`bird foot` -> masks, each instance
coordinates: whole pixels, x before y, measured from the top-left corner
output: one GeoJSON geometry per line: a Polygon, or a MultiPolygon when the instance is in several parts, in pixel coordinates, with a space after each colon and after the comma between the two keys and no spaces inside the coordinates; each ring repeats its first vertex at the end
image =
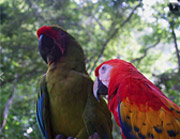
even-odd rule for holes
{"type": "Polygon", "coordinates": [[[54,138],[57,139],[66,139],[65,136],[59,134],[54,138]]]}
{"type": "Polygon", "coordinates": [[[96,131],[94,134],[89,137],[89,139],[101,139],[98,133],[96,131]]]}
{"type": "Polygon", "coordinates": [[[77,139],[72,137],[67,137],[67,138],[64,136],[59,134],[54,138],[57,139],[77,139]]]}

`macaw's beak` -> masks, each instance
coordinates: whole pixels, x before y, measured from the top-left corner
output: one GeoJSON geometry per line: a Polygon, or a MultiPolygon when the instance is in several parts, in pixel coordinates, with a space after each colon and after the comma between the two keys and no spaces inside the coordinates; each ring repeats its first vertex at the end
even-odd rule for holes
{"type": "Polygon", "coordinates": [[[107,95],[108,93],[108,88],[102,83],[98,77],[97,77],[94,83],[93,88],[93,93],[96,99],[99,101],[99,95],[107,95]]]}
{"type": "Polygon", "coordinates": [[[49,62],[54,62],[58,60],[62,55],[62,53],[60,49],[58,47],[54,42],[54,40],[46,35],[42,34],[41,36],[40,34],[39,41],[39,51],[41,56],[46,63],[47,65],[48,63],[49,62]]]}

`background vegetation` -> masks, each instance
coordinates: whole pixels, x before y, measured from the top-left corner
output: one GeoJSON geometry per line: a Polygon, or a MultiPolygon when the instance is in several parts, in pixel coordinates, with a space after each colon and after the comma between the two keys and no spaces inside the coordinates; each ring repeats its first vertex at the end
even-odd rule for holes
{"type": "MultiPolygon", "coordinates": [[[[38,82],[42,74],[46,72],[47,67],[39,55],[38,48],[38,40],[36,34],[37,29],[44,25],[58,24],[64,28],[69,32],[79,41],[83,48],[86,55],[87,68],[90,75],[94,78],[94,70],[97,65],[106,60],[114,58],[120,58],[133,63],[140,71],[154,83],[173,101],[180,106],[180,54],[178,46],[180,43],[180,8],[175,10],[170,10],[168,6],[169,0],[155,0],[151,2],[148,0],[125,0],[127,1],[119,0],[0,0],[0,16],[1,20],[0,33],[0,48],[1,52],[0,61],[0,72],[1,78],[0,83],[1,87],[0,94],[0,138],[41,138],[35,119],[35,106],[38,86],[38,82]]],[[[114,124],[113,135],[115,139],[120,139],[120,129],[114,124]]]]}

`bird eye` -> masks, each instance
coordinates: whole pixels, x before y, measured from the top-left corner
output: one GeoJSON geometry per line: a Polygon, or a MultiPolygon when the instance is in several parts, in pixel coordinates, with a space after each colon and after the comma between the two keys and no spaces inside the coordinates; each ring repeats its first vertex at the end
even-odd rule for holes
{"type": "Polygon", "coordinates": [[[105,70],[106,69],[104,65],[102,68],[102,70],[105,70]]]}
{"type": "Polygon", "coordinates": [[[106,69],[106,67],[104,66],[102,66],[101,71],[102,74],[105,73],[106,69]]]}

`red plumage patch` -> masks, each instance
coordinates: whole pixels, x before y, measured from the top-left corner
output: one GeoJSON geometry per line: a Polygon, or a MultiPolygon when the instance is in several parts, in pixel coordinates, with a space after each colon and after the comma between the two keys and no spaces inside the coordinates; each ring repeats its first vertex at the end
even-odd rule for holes
{"type": "Polygon", "coordinates": [[[56,36],[57,32],[57,31],[53,29],[49,26],[44,26],[40,28],[39,28],[37,32],[38,40],[40,36],[40,35],[45,34],[50,37],[53,38],[53,36],[56,36]]]}

